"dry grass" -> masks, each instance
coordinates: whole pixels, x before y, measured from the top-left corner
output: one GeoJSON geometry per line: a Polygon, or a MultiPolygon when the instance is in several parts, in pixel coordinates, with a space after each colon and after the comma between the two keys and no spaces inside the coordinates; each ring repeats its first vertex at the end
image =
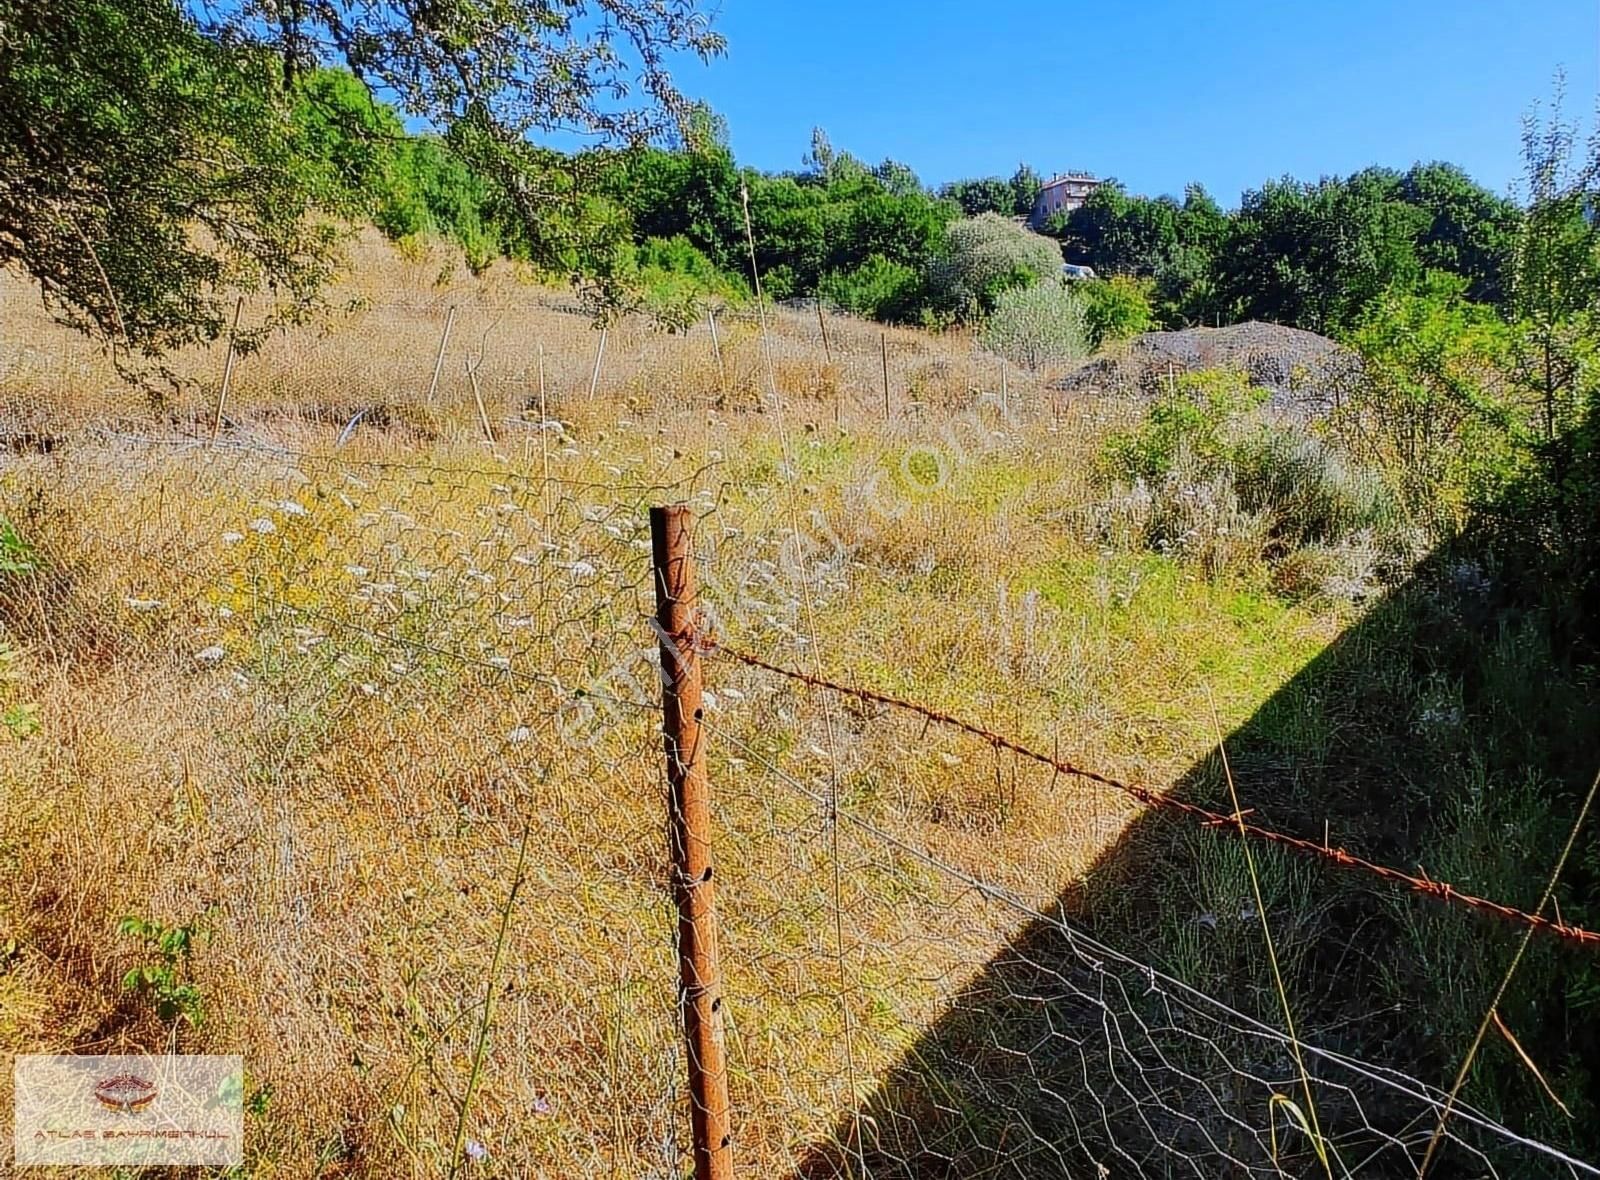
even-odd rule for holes
{"type": "MultiPolygon", "coordinates": [[[[16,946],[0,968],[0,1043],[6,1052],[184,1050],[244,1053],[251,1095],[249,1176],[436,1175],[446,1172],[488,968],[524,824],[533,832],[481,1088],[467,1119],[483,1176],[677,1176],[684,1132],[651,651],[644,508],[677,497],[699,507],[703,576],[725,635],[799,665],[815,644],[827,669],[961,713],[1115,775],[1168,783],[1208,748],[1207,680],[1225,727],[1246,715],[1337,631],[1337,612],[1287,606],[1164,560],[1100,549],[1083,525],[1095,448],[1120,411],[1091,404],[1053,406],[1041,383],[1010,375],[1011,416],[986,403],[998,364],[964,338],[892,332],[895,415],[882,422],[877,328],[837,320],[824,366],[814,317],[776,315],[771,350],[782,415],[767,395],[760,337],[748,317],[723,319],[724,379],[705,328],[667,338],[628,323],[610,333],[595,397],[587,393],[598,335],[556,295],[506,274],[439,287],[440,256],[405,259],[369,243],[324,328],[281,339],[240,364],[222,448],[174,441],[207,423],[221,352],[178,360],[196,382],[151,414],[82,343],[48,327],[9,278],[0,302],[27,342],[4,358],[0,390],[13,429],[64,439],[51,454],[20,454],[4,467],[0,511],[34,550],[38,572],[4,579],[4,642],[15,655],[3,705],[32,705],[38,731],[0,737],[0,923],[16,946]],[[210,936],[192,962],[204,1020],[168,1026],[120,986],[139,949],[114,931],[124,914],[202,924],[210,936]],[[479,439],[463,359],[481,352],[480,383],[500,441],[479,439]],[[813,636],[794,574],[793,518],[801,521],[818,631],[813,636]],[[437,397],[424,398],[447,306],[460,308],[437,397]],[[540,342],[555,430],[536,430],[540,342]],[[335,438],[363,410],[369,416],[341,448],[335,438]]],[[[973,743],[845,709],[828,728],[819,701],[751,672],[713,665],[712,754],[740,1168],[776,1177],[848,1110],[1020,923],[857,828],[841,829],[838,866],[845,942],[834,945],[833,844],[811,789],[914,846],[1045,906],[1113,841],[1132,815],[1124,798],[1055,782],[973,743]]]]}

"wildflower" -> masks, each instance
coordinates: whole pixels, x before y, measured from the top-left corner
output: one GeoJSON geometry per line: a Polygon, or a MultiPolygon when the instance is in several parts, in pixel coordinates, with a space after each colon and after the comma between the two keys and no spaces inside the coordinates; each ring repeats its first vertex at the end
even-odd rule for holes
{"type": "Polygon", "coordinates": [[[125,605],[131,610],[145,612],[157,610],[165,604],[159,599],[145,599],[130,597],[125,599],[125,605]]]}
{"type": "Polygon", "coordinates": [[[264,518],[258,518],[251,522],[249,526],[252,531],[264,535],[276,532],[276,526],[270,519],[264,518]]]}
{"type": "Polygon", "coordinates": [[[227,531],[221,534],[221,540],[226,544],[232,545],[244,540],[243,534],[233,531],[227,531]]]}
{"type": "Polygon", "coordinates": [[[213,665],[222,661],[226,654],[225,649],[219,645],[211,645],[196,653],[195,658],[200,664],[213,665]]]}
{"type": "Polygon", "coordinates": [[[481,1162],[487,1158],[489,1154],[486,1147],[476,1140],[470,1139],[465,1144],[465,1154],[475,1162],[481,1162]]]}

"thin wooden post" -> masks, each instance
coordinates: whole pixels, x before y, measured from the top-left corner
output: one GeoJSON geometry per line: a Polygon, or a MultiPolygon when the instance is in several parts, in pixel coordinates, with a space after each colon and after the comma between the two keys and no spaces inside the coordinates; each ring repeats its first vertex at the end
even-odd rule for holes
{"type": "Polygon", "coordinates": [[[589,397],[592,401],[595,395],[606,345],[608,329],[602,326],[600,334],[589,386],[589,397]]]}
{"type": "Polygon", "coordinates": [[[831,346],[824,315],[822,298],[819,293],[816,299],[816,306],[818,321],[825,353],[826,363],[830,366],[832,365],[831,346]]]}
{"type": "Polygon", "coordinates": [[[694,1174],[696,1180],[733,1180],[733,1165],[730,1112],[723,1030],[710,833],[710,791],[705,766],[701,664],[693,633],[697,623],[697,590],[690,543],[691,512],[683,505],[650,508],[653,565],[657,602],[657,629],[660,638],[664,745],[670,790],[668,822],[673,886],[679,917],[680,996],[686,1042],[694,1174]]]}
{"type": "Polygon", "coordinates": [[[710,308],[708,312],[708,319],[713,347],[713,351],[719,374],[719,390],[726,396],[727,388],[725,366],[715,319],[715,308],[710,308]]]}
{"type": "Polygon", "coordinates": [[[889,374],[887,339],[886,333],[880,333],[880,341],[882,368],[882,382],[885,422],[889,421],[891,416],[889,374]]]}
{"type": "Polygon", "coordinates": [[[1008,386],[1007,375],[1007,365],[1005,359],[1000,357],[1000,399],[1002,416],[1009,420],[1008,386]]]}
{"type": "Polygon", "coordinates": [[[497,441],[492,425],[488,416],[476,375],[477,365],[469,361],[466,369],[479,420],[480,426],[484,433],[485,439],[492,445],[497,441]]]}
{"type": "Polygon", "coordinates": [[[450,336],[456,314],[456,308],[453,304],[448,310],[447,319],[442,333],[437,352],[436,360],[426,398],[426,402],[430,407],[435,396],[442,369],[448,341],[450,336]]]}
{"type": "Polygon", "coordinates": [[[224,414],[224,408],[229,391],[236,360],[236,335],[242,312],[243,296],[239,295],[236,300],[236,305],[228,337],[224,370],[216,406],[210,443],[215,444],[219,436],[224,414]]]}

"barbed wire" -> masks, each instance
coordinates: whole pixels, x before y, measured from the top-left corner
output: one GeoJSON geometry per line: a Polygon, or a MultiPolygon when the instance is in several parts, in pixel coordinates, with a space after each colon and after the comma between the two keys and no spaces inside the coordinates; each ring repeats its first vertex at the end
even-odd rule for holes
{"type": "Polygon", "coordinates": [[[1147,806],[1184,814],[1208,828],[1234,831],[1394,883],[1445,902],[1462,905],[1582,945],[1600,945],[1600,932],[1595,932],[1475,895],[1424,875],[1414,875],[1362,858],[1345,849],[1255,825],[1247,820],[1250,809],[1231,816],[1179,798],[1094,772],[1052,755],[1032,749],[1000,733],[921,704],[870,689],[853,686],[778,665],[708,636],[681,636],[681,642],[697,645],[703,650],[796,682],[863,701],[898,709],[981,739],[991,745],[1044,765],[1061,774],[1110,787],[1147,806]]]}

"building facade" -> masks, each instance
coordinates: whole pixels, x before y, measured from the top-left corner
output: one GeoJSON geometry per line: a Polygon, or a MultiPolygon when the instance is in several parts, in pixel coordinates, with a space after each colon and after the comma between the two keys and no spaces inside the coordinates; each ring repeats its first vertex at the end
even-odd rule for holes
{"type": "Polygon", "coordinates": [[[1033,228],[1041,230],[1055,213],[1069,213],[1082,205],[1090,194],[1104,182],[1086,173],[1067,173],[1052,178],[1043,185],[1029,220],[1033,228]]]}

